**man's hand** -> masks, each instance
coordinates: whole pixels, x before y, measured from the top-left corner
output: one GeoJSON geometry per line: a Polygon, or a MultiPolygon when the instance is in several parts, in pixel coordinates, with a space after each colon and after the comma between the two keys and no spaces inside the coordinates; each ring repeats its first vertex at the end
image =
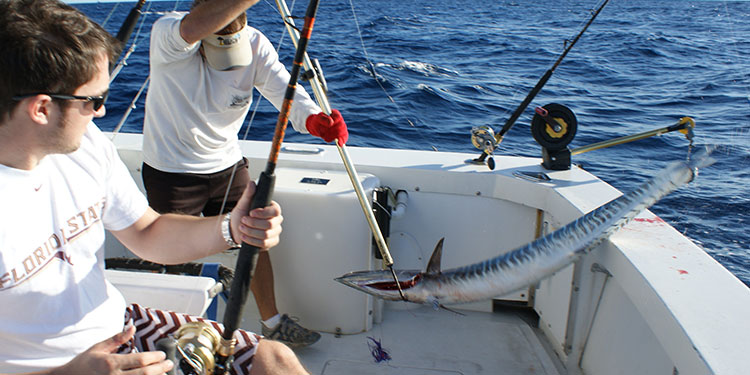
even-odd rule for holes
{"type": "Polygon", "coordinates": [[[164,352],[156,351],[139,353],[117,354],[117,349],[123,344],[127,343],[133,336],[135,332],[135,326],[130,326],[127,330],[117,334],[93,346],[77,356],[67,364],[51,372],[58,375],[88,374],[121,374],[125,373],[135,375],[161,375],[173,368],[174,364],[169,360],[165,360],[166,356],[164,352]]]}
{"type": "Polygon", "coordinates": [[[248,185],[242,196],[235,207],[232,211],[230,224],[232,236],[237,243],[245,242],[261,249],[267,249],[277,245],[279,242],[279,237],[282,231],[281,223],[283,222],[283,217],[281,214],[281,207],[273,200],[269,206],[255,209],[248,214],[256,188],[255,183],[251,181],[248,185]]]}
{"type": "Polygon", "coordinates": [[[339,146],[343,146],[348,139],[348,132],[347,127],[339,111],[334,108],[329,116],[322,112],[315,115],[310,115],[306,120],[306,127],[310,134],[321,138],[326,142],[330,142],[337,138],[339,146]]]}

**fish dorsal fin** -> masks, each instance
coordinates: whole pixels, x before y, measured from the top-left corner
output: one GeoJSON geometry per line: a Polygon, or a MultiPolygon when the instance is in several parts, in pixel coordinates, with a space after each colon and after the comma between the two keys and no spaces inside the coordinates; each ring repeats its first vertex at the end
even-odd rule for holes
{"type": "Polygon", "coordinates": [[[428,263],[426,271],[426,274],[437,274],[441,273],[441,264],[442,250],[444,239],[445,238],[441,238],[436,245],[434,250],[428,263]]]}

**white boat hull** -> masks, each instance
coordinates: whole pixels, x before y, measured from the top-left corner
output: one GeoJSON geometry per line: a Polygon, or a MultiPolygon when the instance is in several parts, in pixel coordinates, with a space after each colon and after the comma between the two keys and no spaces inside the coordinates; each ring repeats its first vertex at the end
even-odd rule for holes
{"type": "MultiPolygon", "coordinates": [[[[275,199],[281,203],[286,218],[282,242],[272,253],[279,309],[298,316],[302,324],[330,333],[313,346],[297,352],[315,374],[361,373],[416,374],[578,373],[593,374],[740,374],[750,367],[744,348],[750,332],[750,292],[746,286],[688,239],[647,210],[585,258],[528,289],[494,299],[526,306],[538,317],[538,324],[528,325],[490,300],[456,307],[467,312],[465,316],[397,303],[380,303],[334,282],[332,278],[350,271],[380,266],[374,257],[367,225],[351,188],[337,184],[347,176],[334,146],[286,144],[279,158],[275,199]],[[367,335],[382,338],[392,351],[390,365],[374,364],[367,348],[367,335]],[[331,177],[335,188],[317,192],[315,186],[299,185],[299,176],[331,177]],[[515,341],[519,352],[508,349],[515,341]]],[[[408,192],[408,206],[400,217],[391,220],[389,246],[398,269],[424,269],[434,244],[444,236],[443,269],[480,261],[508,251],[558,227],[620,195],[617,190],[576,166],[567,171],[546,171],[540,166],[540,159],[496,156],[496,170],[465,163],[473,154],[348,147],[360,174],[367,177],[368,190],[382,186],[408,192]],[[543,183],[519,177],[518,172],[546,173],[552,180],[543,183]]],[[[140,183],[140,134],[119,134],[113,139],[135,179],[140,183]]],[[[242,141],[243,152],[250,161],[250,176],[257,176],[264,167],[270,144],[266,142],[242,141]]],[[[242,327],[258,332],[259,328],[254,302],[249,301],[242,327]]],[[[108,257],[128,254],[115,240],[108,244],[108,257]]],[[[234,254],[223,254],[214,258],[233,268],[234,254]]]]}

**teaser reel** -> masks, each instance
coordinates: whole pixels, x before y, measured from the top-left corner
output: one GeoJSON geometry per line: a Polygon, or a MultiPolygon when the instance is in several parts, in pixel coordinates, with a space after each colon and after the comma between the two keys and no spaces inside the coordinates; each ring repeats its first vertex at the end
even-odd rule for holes
{"type": "Polygon", "coordinates": [[[693,143],[695,123],[691,117],[682,117],[675,124],[668,126],[631,135],[627,135],[576,148],[571,150],[567,146],[573,140],[577,127],[576,117],[570,109],[557,103],[552,103],[541,107],[537,107],[532,120],[531,131],[534,138],[542,148],[543,165],[546,169],[555,170],[566,170],[571,168],[571,156],[591,151],[635,141],[676,131],[683,133],[690,142],[691,147],[693,143]]]}
{"type": "Polygon", "coordinates": [[[555,170],[565,170],[570,168],[571,162],[571,152],[567,147],[573,139],[577,130],[577,120],[573,112],[567,107],[563,105],[555,103],[551,103],[544,106],[536,108],[531,124],[531,132],[533,137],[542,148],[543,165],[546,169],[555,170]]]}

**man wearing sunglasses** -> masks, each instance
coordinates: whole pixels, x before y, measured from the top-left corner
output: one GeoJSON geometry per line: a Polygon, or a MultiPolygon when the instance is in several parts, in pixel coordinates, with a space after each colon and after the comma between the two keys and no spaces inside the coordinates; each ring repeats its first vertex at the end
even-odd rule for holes
{"type": "MultiPolygon", "coordinates": [[[[180,212],[196,215],[215,215],[234,206],[250,178],[246,159],[242,155],[237,136],[251,107],[253,90],[257,90],[279,110],[290,76],[268,39],[261,33],[247,24],[246,10],[259,0],[195,0],[189,13],[181,12],[170,13],[157,20],[152,27],[150,43],[150,83],[145,109],[142,176],[150,205],[159,212],[180,212]]],[[[309,345],[321,338],[319,333],[306,329],[285,314],[280,314],[276,306],[271,263],[268,253],[261,250],[251,287],[261,318],[263,335],[295,348],[309,345]]],[[[337,109],[329,117],[312,101],[302,86],[298,85],[289,117],[292,126],[299,132],[312,134],[328,142],[335,140],[343,146],[349,137],[346,125],[337,109]]]]}
{"type": "MultiPolygon", "coordinates": [[[[120,292],[104,278],[104,246],[106,229],[134,253],[147,260],[168,264],[187,262],[229,249],[224,232],[234,241],[243,241],[264,249],[278,245],[282,216],[278,204],[248,212],[255,186],[250,182],[230,215],[227,228],[222,228],[222,217],[201,217],[171,214],[160,215],[150,208],[111,143],[91,121],[104,115],[109,82],[109,66],[119,55],[119,44],[108,33],[77,10],[56,0],[0,0],[0,206],[3,210],[0,216],[0,374],[163,374],[175,366],[161,351],[154,351],[153,341],[167,334],[166,320],[176,328],[192,317],[126,304],[120,292]],[[165,330],[150,331],[155,326],[165,330]]],[[[234,333],[237,340],[232,374],[308,374],[291,350],[284,345],[241,330],[234,333]]],[[[219,323],[208,323],[221,330],[219,323]]]]}
{"type": "Polygon", "coordinates": [[[107,90],[103,95],[93,96],[89,96],[67,95],[63,94],[41,93],[27,94],[23,95],[19,95],[12,97],[12,100],[20,101],[26,98],[34,97],[38,95],[44,95],[48,96],[53,99],[64,100],[79,100],[85,103],[92,103],[92,108],[95,112],[99,110],[104,104],[108,96],[109,92],[107,90]]]}

